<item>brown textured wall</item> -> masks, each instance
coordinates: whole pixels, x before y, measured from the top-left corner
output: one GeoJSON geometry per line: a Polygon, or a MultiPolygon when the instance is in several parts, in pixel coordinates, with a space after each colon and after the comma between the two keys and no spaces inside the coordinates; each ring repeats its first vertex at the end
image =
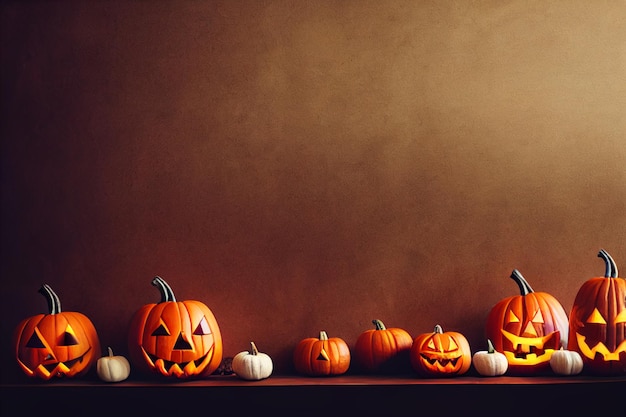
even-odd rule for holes
{"type": "MultiPolygon", "coordinates": [[[[437,325],[466,334],[474,350],[484,348],[483,326],[488,310],[501,298],[519,293],[509,276],[517,267],[537,290],[556,295],[568,312],[580,283],[605,272],[596,252],[604,247],[626,270],[626,6],[623,2],[551,1],[468,2],[464,1],[213,1],[3,2],[2,7],[2,333],[9,335],[19,320],[47,310],[37,289],[45,281],[59,293],[64,310],[78,310],[93,318],[103,344],[125,353],[125,325],[137,308],[160,298],[149,282],[157,273],[170,283],[179,299],[199,299],[213,310],[222,329],[226,356],[248,348],[250,339],[275,359],[277,373],[291,373],[290,353],[299,340],[324,330],[351,343],[376,318],[417,335],[437,325]]],[[[3,377],[11,378],[16,371],[7,337],[2,347],[3,377]]]]}

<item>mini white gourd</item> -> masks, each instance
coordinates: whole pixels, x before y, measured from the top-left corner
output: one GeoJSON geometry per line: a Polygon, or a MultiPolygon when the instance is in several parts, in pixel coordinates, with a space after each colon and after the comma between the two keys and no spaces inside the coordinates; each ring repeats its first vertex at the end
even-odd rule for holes
{"type": "Polygon", "coordinates": [[[259,352],[254,342],[251,342],[251,347],[250,351],[242,351],[233,357],[232,366],[233,372],[240,378],[248,380],[259,380],[267,378],[272,374],[273,368],[273,363],[271,357],[265,353],[259,352]]]}
{"type": "Polygon", "coordinates": [[[550,366],[553,371],[554,372],[559,375],[576,375],[582,372],[583,368],[583,361],[581,356],[577,351],[565,350],[562,348],[553,352],[550,359],[550,366]]]}
{"type": "Polygon", "coordinates": [[[97,362],[97,373],[100,379],[106,382],[119,382],[127,379],[130,374],[130,362],[123,356],[114,356],[111,347],[108,347],[108,356],[100,357],[97,362]]]}
{"type": "Polygon", "coordinates": [[[508,360],[504,354],[495,350],[491,340],[488,340],[488,351],[479,351],[474,354],[472,360],[474,367],[479,374],[483,376],[500,376],[506,373],[508,366],[508,360]]]}

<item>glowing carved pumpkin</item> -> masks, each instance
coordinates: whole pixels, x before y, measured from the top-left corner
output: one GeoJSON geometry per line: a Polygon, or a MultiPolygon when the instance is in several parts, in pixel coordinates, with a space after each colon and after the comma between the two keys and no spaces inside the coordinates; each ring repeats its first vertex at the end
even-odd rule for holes
{"type": "Polygon", "coordinates": [[[583,357],[584,371],[593,374],[615,375],[626,374],[626,279],[618,277],[618,269],[612,257],[604,250],[600,250],[598,256],[604,259],[606,268],[604,277],[594,277],[583,283],[576,296],[570,314],[570,331],[568,345],[569,350],[577,351],[583,357]]]}
{"type": "Polygon", "coordinates": [[[152,284],[158,288],[162,298],[158,304],[147,304],[137,311],[133,317],[129,328],[128,344],[131,361],[143,370],[165,376],[185,378],[209,375],[218,368],[222,359],[222,338],[217,322],[211,310],[202,302],[193,300],[177,301],[171,288],[162,278],[157,276],[152,280],[152,284]]]}
{"type": "Polygon", "coordinates": [[[54,377],[77,377],[86,373],[97,361],[100,356],[100,343],[94,324],[84,315],[77,312],[62,312],[59,298],[49,285],[45,284],[38,291],[45,296],[49,306],[49,314],[40,314],[24,320],[17,327],[13,337],[16,357],[19,365],[26,375],[48,380],[54,377]]]}
{"type": "Polygon", "coordinates": [[[318,338],[305,338],[298,343],[294,351],[293,358],[294,365],[297,372],[303,374],[311,376],[331,376],[344,374],[349,368],[351,357],[349,348],[347,344],[343,339],[336,337],[329,338],[325,331],[321,331],[318,338]]]}
{"type": "Polygon", "coordinates": [[[535,292],[518,270],[513,270],[511,277],[519,286],[521,294],[503,299],[494,306],[489,313],[487,320],[486,329],[487,338],[492,340],[495,350],[504,353],[508,361],[510,374],[534,374],[551,370],[549,364],[552,353],[566,345],[568,334],[568,319],[565,310],[555,297],[545,292],[535,292]]]}
{"type": "Polygon", "coordinates": [[[461,333],[450,331],[445,333],[440,325],[436,325],[432,333],[424,333],[416,337],[413,343],[410,354],[410,358],[413,369],[423,376],[440,377],[445,377],[461,375],[465,373],[470,369],[472,357],[471,349],[467,340],[461,333]]]}

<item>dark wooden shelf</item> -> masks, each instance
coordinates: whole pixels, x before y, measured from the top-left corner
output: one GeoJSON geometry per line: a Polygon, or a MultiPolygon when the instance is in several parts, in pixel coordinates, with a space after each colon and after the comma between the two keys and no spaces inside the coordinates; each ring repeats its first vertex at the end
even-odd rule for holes
{"type": "Polygon", "coordinates": [[[365,376],[309,377],[276,375],[262,381],[245,381],[233,376],[213,376],[200,380],[129,380],[118,383],[107,383],[94,379],[66,380],[43,382],[24,382],[2,385],[2,416],[140,416],[183,415],[192,411],[200,415],[231,416],[254,415],[282,416],[343,415],[423,415],[428,412],[438,416],[454,415],[507,416],[527,416],[531,414],[558,416],[602,415],[606,413],[624,410],[623,395],[626,391],[626,377],[602,377],[584,376],[562,377],[516,377],[506,376],[490,378],[470,376],[466,377],[426,379],[412,375],[400,376],[365,376]]]}

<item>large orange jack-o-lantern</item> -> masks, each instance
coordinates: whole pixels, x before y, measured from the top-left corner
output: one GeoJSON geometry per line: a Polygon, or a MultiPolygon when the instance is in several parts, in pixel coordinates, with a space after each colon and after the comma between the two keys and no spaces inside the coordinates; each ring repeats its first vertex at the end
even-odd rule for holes
{"type": "Polygon", "coordinates": [[[101,355],[99,339],[93,323],[82,313],[61,311],[61,304],[57,295],[48,284],[43,284],[39,292],[46,297],[50,314],[40,314],[24,320],[17,326],[13,338],[17,362],[26,375],[46,380],[56,377],[77,377],[86,373],[97,361],[101,355]]]}
{"type": "Polygon", "coordinates": [[[176,377],[180,379],[208,375],[218,368],[222,359],[222,343],[221,334],[216,320],[211,310],[202,302],[193,300],[177,301],[171,288],[162,278],[157,276],[152,281],[152,285],[157,286],[161,294],[161,301],[157,304],[148,304],[139,309],[133,317],[129,328],[128,341],[129,353],[132,361],[139,369],[160,375],[176,377]]]}
{"type": "Polygon", "coordinates": [[[584,372],[594,374],[617,375],[626,374],[626,279],[618,277],[618,269],[612,257],[604,250],[600,250],[598,256],[606,262],[605,277],[594,277],[583,283],[576,296],[570,314],[570,321],[568,349],[579,352],[583,358],[584,372]]]}
{"type": "Polygon", "coordinates": [[[518,270],[513,270],[511,277],[519,286],[521,294],[503,299],[492,308],[488,315],[486,326],[486,332],[487,338],[492,340],[495,349],[505,354],[509,365],[508,372],[512,374],[535,374],[550,370],[550,360],[552,353],[567,344],[568,332],[568,317],[563,307],[556,298],[546,292],[535,292],[518,270]]]}
{"type": "Polygon", "coordinates": [[[450,331],[444,332],[440,325],[436,325],[432,333],[425,333],[417,336],[414,341],[410,353],[410,357],[411,365],[416,372],[423,376],[440,377],[449,377],[462,375],[470,369],[472,358],[471,350],[468,342],[465,336],[458,332],[450,331]]]}

